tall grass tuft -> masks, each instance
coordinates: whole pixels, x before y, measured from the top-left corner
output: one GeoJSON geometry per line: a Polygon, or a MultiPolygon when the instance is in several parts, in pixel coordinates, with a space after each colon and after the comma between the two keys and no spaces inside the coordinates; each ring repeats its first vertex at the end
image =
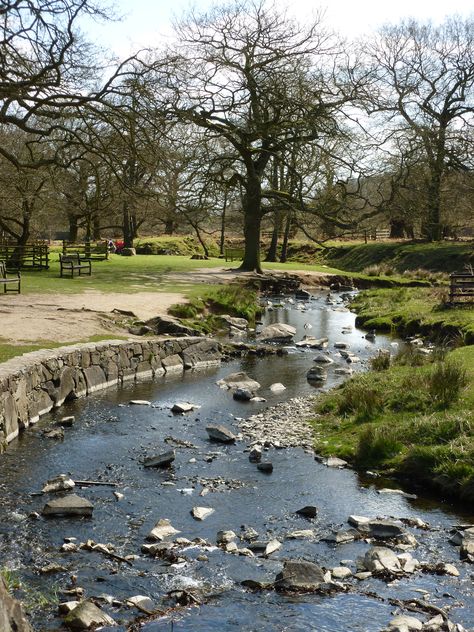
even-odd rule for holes
{"type": "Polygon", "coordinates": [[[366,428],[360,435],[356,454],[356,458],[359,463],[367,465],[377,463],[395,457],[402,450],[403,445],[389,428],[385,427],[373,428],[366,428]]]}
{"type": "Polygon", "coordinates": [[[372,385],[368,376],[363,376],[365,377],[347,382],[344,388],[339,405],[339,414],[354,414],[356,421],[361,422],[373,419],[383,408],[383,401],[382,394],[372,385]]]}
{"type": "Polygon", "coordinates": [[[377,353],[377,355],[371,358],[369,363],[372,370],[377,371],[382,371],[386,370],[390,367],[391,361],[390,351],[382,350],[377,353]]]}
{"type": "Polygon", "coordinates": [[[468,384],[468,379],[466,370],[458,363],[451,360],[447,360],[435,363],[428,379],[428,389],[433,402],[437,408],[444,409],[449,407],[459,399],[462,391],[468,384]]]}

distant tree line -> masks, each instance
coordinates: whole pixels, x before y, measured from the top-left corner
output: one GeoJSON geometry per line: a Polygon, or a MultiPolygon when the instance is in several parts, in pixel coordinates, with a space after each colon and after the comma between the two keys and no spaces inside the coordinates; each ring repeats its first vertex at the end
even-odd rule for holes
{"type": "Polygon", "coordinates": [[[408,21],[384,28],[361,43],[346,42],[326,29],[320,15],[303,26],[265,1],[236,1],[201,14],[191,12],[177,24],[175,41],[165,49],[148,49],[118,63],[107,59],[79,34],[78,21],[85,15],[107,20],[109,16],[92,0],[6,0],[0,8],[2,27],[0,46],[0,233],[20,245],[54,227],[66,227],[70,239],[120,235],[130,247],[141,231],[173,233],[177,228],[194,231],[205,252],[208,235],[213,234],[223,247],[226,234],[241,235],[245,245],[244,270],[261,270],[261,230],[270,231],[267,259],[284,258],[289,237],[297,231],[316,242],[346,234],[359,234],[378,225],[389,226],[393,237],[420,237],[433,242],[473,227],[474,20],[451,17],[439,26],[408,21]]]}

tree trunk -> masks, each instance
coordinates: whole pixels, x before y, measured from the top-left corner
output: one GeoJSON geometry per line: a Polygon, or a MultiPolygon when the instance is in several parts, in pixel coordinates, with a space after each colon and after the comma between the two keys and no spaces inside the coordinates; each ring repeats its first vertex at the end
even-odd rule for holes
{"type": "Polygon", "coordinates": [[[220,242],[219,246],[219,250],[220,256],[224,256],[225,244],[225,224],[226,216],[227,202],[228,192],[227,187],[224,192],[224,197],[223,208],[221,218],[220,242]]]}
{"type": "Polygon", "coordinates": [[[171,235],[174,233],[175,227],[175,223],[173,219],[167,219],[165,220],[165,224],[164,233],[167,235],[171,235]]]}
{"type": "Polygon", "coordinates": [[[78,218],[75,214],[70,214],[69,216],[68,214],[69,234],[69,241],[73,243],[77,241],[78,235],[78,218]]]}
{"type": "Polygon", "coordinates": [[[129,248],[133,248],[133,236],[131,223],[129,203],[128,200],[123,200],[123,233],[124,247],[129,248]]]}
{"type": "Polygon", "coordinates": [[[404,237],[405,233],[405,221],[402,219],[390,219],[390,232],[389,239],[399,239],[404,237]]]}
{"type": "Polygon", "coordinates": [[[102,240],[101,239],[101,234],[100,217],[98,212],[97,212],[93,215],[92,222],[93,226],[92,230],[93,236],[93,240],[98,241],[102,240]]]}
{"type": "Polygon", "coordinates": [[[441,173],[436,169],[434,169],[431,175],[430,181],[428,185],[427,202],[427,216],[422,228],[422,234],[429,242],[440,241],[442,238],[442,228],[440,219],[441,213],[441,202],[440,198],[441,180],[441,173]]]}
{"type": "Polygon", "coordinates": [[[286,220],[284,236],[283,240],[282,249],[280,257],[280,262],[285,263],[287,260],[288,246],[291,227],[292,222],[291,213],[288,213],[286,220]]]}
{"type": "Polygon", "coordinates": [[[278,238],[281,224],[280,213],[279,211],[275,211],[274,216],[274,224],[270,246],[266,256],[265,261],[270,262],[277,262],[277,254],[278,238]]]}
{"type": "Polygon", "coordinates": [[[246,190],[243,201],[244,219],[244,228],[245,250],[244,258],[239,270],[252,272],[263,273],[261,266],[260,255],[261,208],[261,185],[259,177],[249,177],[246,186],[246,190]]]}

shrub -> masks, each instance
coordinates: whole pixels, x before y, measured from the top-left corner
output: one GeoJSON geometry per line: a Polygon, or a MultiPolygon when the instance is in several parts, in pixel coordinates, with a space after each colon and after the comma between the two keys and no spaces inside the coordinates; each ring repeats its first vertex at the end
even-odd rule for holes
{"type": "Polygon", "coordinates": [[[447,408],[458,400],[462,391],[468,385],[468,379],[466,371],[462,365],[452,360],[446,360],[443,362],[437,362],[434,366],[428,378],[428,391],[436,407],[444,409],[447,408]]]}

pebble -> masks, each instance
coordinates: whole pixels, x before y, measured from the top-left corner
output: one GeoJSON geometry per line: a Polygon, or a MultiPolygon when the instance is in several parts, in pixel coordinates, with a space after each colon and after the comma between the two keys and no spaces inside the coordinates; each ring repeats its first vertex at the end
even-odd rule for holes
{"type": "Polygon", "coordinates": [[[260,413],[238,421],[244,438],[253,443],[266,444],[273,448],[277,443],[281,448],[294,447],[299,447],[303,449],[312,450],[314,437],[307,420],[316,416],[314,409],[314,397],[301,397],[282,402],[265,410],[260,413]]]}

